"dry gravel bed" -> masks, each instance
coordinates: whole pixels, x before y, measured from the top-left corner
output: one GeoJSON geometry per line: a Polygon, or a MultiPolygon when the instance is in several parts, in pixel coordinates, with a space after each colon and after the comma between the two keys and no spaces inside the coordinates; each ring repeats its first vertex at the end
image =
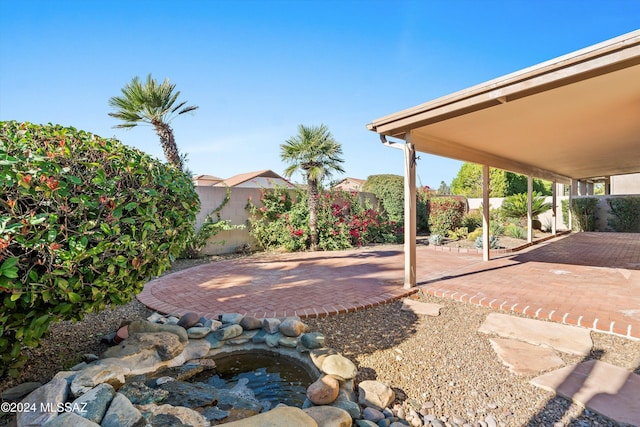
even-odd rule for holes
{"type": "MultiPolygon", "coordinates": [[[[401,311],[401,302],[381,305],[370,309],[327,318],[305,320],[313,331],[324,332],[328,345],[353,360],[359,367],[358,380],[373,379],[387,383],[396,389],[398,397],[419,408],[425,403],[433,408],[428,411],[440,418],[457,416],[472,422],[483,420],[486,415],[492,415],[504,426],[616,426],[619,425],[529,384],[530,377],[522,377],[510,373],[497,358],[486,335],[477,331],[491,309],[420,294],[421,301],[434,302],[444,306],[439,317],[418,317],[410,312],[401,311]]],[[[134,299],[130,304],[87,316],[79,323],[62,322],[51,326],[51,334],[40,347],[29,352],[29,360],[19,379],[5,379],[0,382],[0,391],[24,381],[47,382],[58,370],[67,369],[79,361],[84,353],[101,354],[107,347],[99,342],[101,336],[117,329],[121,321],[147,317],[151,312],[134,299]]],[[[594,346],[590,356],[640,374],[640,342],[604,334],[591,332],[594,346]]],[[[172,271],[223,258],[213,257],[209,259],[182,262],[172,271]]],[[[560,354],[566,364],[581,362],[579,357],[560,354]]]]}

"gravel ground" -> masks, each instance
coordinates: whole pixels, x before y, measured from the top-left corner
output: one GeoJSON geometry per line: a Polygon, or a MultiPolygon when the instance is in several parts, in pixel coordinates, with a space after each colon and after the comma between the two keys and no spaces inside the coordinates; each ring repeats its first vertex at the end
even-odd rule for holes
{"type": "MultiPolygon", "coordinates": [[[[305,320],[312,330],[326,334],[327,344],[355,362],[359,369],[358,380],[373,379],[387,383],[395,389],[398,398],[417,409],[431,407],[428,412],[444,420],[460,417],[471,423],[483,420],[490,414],[503,426],[618,426],[612,422],[529,384],[530,377],[522,377],[510,373],[497,358],[486,335],[476,332],[491,309],[420,294],[421,301],[434,302],[444,306],[439,317],[417,317],[413,313],[401,311],[401,301],[366,310],[327,318],[305,320]]],[[[150,311],[135,299],[127,305],[86,316],[84,320],[74,324],[65,321],[51,326],[51,334],[40,347],[29,352],[29,360],[19,379],[0,380],[0,391],[26,381],[47,382],[57,371],[69,368],[80,361],[84,353],[101,354],[107,347],[99,342],[101,336],[117,329],[122,321],[148,317],[150,311]]],[[[640,374],[640,342],[609,335],[591,332],[594,346],[590,356],[640,374]]],[[[173,271],[224,258],[212,257],[208,259],[184,261],[175,266],[173,271]]],[[[582,361],[579,357],[559,354],[567,364],[582,361]]],[[[0,417],[0,426],[9,421],[0,417]]]]}

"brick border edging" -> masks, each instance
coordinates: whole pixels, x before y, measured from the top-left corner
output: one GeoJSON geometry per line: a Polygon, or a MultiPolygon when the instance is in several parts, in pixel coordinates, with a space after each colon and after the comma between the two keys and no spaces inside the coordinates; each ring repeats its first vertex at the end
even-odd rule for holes
{"type": "Polygon", "coordinates": [[[481,297],[477,294],[470,296],[466,293],[456,292],[428,287],[430,288],[420,288],[420,291],[433,296],[443,298],[449,298],[458,302],[468,303],[493,309],[498,309],[503,311],[519,313],[534,319],[547,320],[568,325],[581,327],[598,332],[618,336],[636,341],[640,341],[640,330],[632,332],[632,325],[628,324],[625,326],[616,326],[616,321],[611,321],[608,325],[604,324],[603,327],[598,327],[599,319],[595,318],[590,327],[586,322],[582,322],[584,316],[580,315],[572,315],[566,312],[562,315],[554,310],[550,310],[540,307],[535,310],[529,306],[525,306],[518,303],[512,304],[505,300],[502,303],[496,302],[500,300],[496,298],[490,300],[486,297],[481,297]],[[477,301],[472,300],[477,297],[477,301]],[[528,311],[533,314],[527,314],[528,311]]]}

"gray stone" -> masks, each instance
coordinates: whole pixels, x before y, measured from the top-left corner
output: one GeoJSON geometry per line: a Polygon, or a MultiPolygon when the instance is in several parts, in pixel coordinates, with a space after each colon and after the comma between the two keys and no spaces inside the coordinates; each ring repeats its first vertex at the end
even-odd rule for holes
{"type": "Polygon", "coordinates": [[[350,360],[341,355],[337,354],[335,355],[331,355],[327,357],[322,364],[321,370],[328,375],[332,375],[341,379],[354,379],[357,373],[357,368],[350,360]]]}
{"type": "Polygon", "coordinates": [[[100,427],[100,425],[96,423],[82,417],[75,413],[71,412],[65,412],[48,422],[43,426],[48,427],[67,427],[71,426],[78,427],[100,427]]]}
{"type": "Polygon", "coordinates": [[[70,368],[70,370],[75,371],[79,371],[83,369],[89,365],[85,362],[83,361],[79,363],[70,368]]]}
{"type": "Polygon", "coordinates": [[[279,339],[278,342],[280,346],[291,348],[295,348],[297,347],[299,342],[298,338],[294,337],[292,337],[284,336],[279,339]]]}
{"type": "Polygon", "coordinates": [[[290,337],[297,337],[304,333],[307,326],[302,322],[293,318],[286,318],[279,326],[279,331],[284,335],[290,337]]]}
{"type": "Polygon", "coordinates": [[[258,343],[256,344],[263,343],[264,343],[267,335],[267,332],[264,330],[259,330],[257,334],[253,336],[254,337],[250,340],[254,343],[258,343]]]}
{"type": "Polygon", "coordinates": [[[85,418],[96,423],[100,424],[115,393],[114,387],[106,383],[98,385],[73,401],[71,407],[72,411],[85,418]]]}
{"type": "Polygon", "coordinates": [[[119,366],[111,365],[92,365],[81,371],[79,371],[72,381],[70,387],[71,392],[74,397],[78,397],[87,392],[96,386],[103,383],[108,383],[116,389],[120,388],[125,382],[125,376],[128,372],[128,370],[119,366]]]}
{"type": "Polygon", "coordinates": [[[231,345],[237,346],[238,345],[242,345],[247,343],[250,342],[250,338],[242,336],[239,337],[231,339],[225,341],[226,344],[231,345]]]}
{"type": "Polygon", "coordinates": [[[58,413],[55,407],[49,408],[43,408],[41,404],[50,402],[55,405],[59,402],[66,402],[68,394],[68,373],[59,373],[49,382],[33,391],[25,398],[21,401],[29,407],[35,406],[36,411],[30,412],[24,411],[18,412],[16,420],[18,427],[25,426],[36,426],[43,425],[57,417],[58,413]],[[50,411],[42,411],[42,409],[50,409],[50,411]]]}
{"type": "Polygon", "coordinates": [[[224,324],[234,324],[238,325],[243,320],[244,316],[238,313],[224,313],[219,316],[220,321],[224,324]]]}
{"type": "Polygon", "coordinates": [[[380,411],[374,408],[370,407],[366,407],[363,411],[362,414],[363,418],[372,422],[376,423],[381,420],[385,418],[384,414],[380,411]]]}
{"type": "Polygon", "coordinates": [[[215,339],[222,341],[235,338],[239,336],[244,332],[241,326],[237,324],[233,324],[228,326],[221,328],[211,333],[215,339]]]}
{"type": "Polygon", "coordinates": [[[256,415],[252,417],[224,424],[227,427],[272,427],[276,426],[281,427],[319,427],[315,420],[301,409],[293,407],[284,406],[280,406],[267,412],[256,415]]]}
{"type": "Polygon", "coordinates": [[[279,346],[279,340],[284,337],[279,333],[274,333],[276,334],[268,334],[265,338],[265,344],[269,347],[274,348],[279,346]]]}
{"type": "Polygon", "coordinates": [[[361,408],[356,402],[343,398],[339,395],[338,399],[328,406],[339,408],[345,410],[353,419],[357,419],[361,417],[361,408]]]}
{"type": "Polygon", "coordinates": [[[266,332],[270,334],[274,334],[278,332],[279,330],[279,326],[281,322],[279,319],[275,318],[264,318],[263,321],[263,328],[266,332]]]}
{"type": "Polygon", "coordinates": [[[101,422],[101,427],[133,427],[139,425],[142,419],[142,415],[138,409],[134,407],[130,400],[121,393],[116,393],[110,405],[101,422]]]}
{"type": "Polygon", "coordinates": [[[188,361],[201,358],[207,355],[211,347],[211,345],[209,341],[205,339],[195,339],[190,341],[184,346],[183,350],[182,355],[185,361],[188,361]]]}
{"type": "Polygon", "coordinates": [[[171,381],[160,386],[159,388],[169,393],[164,402],[170,405],[191,408],[205,407],[213,405],[218,401],[218,394],[215,388],[202,383],[192,383],[180,381],[171,381]]]}
{"type": "Polygon", "coordinates": [[[301,343],[306,347],[310,349],[318,349],[324,347],[325,343],[325,337],[322,333],[318,332],[312,332],[310,333],[306,333],[302,335],[301,339],[301,343]]]}
{"type": "Polygon", "coordinates": [[[221,421],[229,416],[229,411],[222,410],[217,407],[213,406],[214,407],[208,407],[201,411],[201,413],[205,418],[206,420],[211,421],[221,421]]]}
{"type": "Polygon", "coordinates": [[[99,359],[99,356],[91,353],[86,353],[84,354],[83,355],[83,359],[88,363],[94,362],[95,361],[99,359]]]}
{"type": "Polygon", "coordinates": [[[395,393],[389,386],[380,382],[371,380],[367,380],[359,383],[358,387],[359,391],[359,396],[358,401],[361,405],[372,407],[381,411],[392,403],[395,398],[395,393]]]}
{"type": "Polygon", "coordinates": [[[244,330],[255,330],[260,329],[263,327],[263,323],[262,319],[259,319],[255,317],[250,316],[246,316],[239,322],[240,326],[242,326],[244,330]]]}
{"type": "Polygon", "coordinates": [[[339,394],[340,384],[336,378],[329,375],[325,375],[314,382],[307,389],[307,398],[316,405],[326,405],[335,401],[339,394]]]}
{"type": "Polygon", "coordinates": [[[315,420],[319,427],[352,427],[352,419],[348,412],[339,408],[328,406],[315,406],[303,410],[304,412],[315,420]]]}
{"type": "Polygon", "coordinates": [[[192,312],[187,312],[189,313],[186,313],[178,320],[177,325],[183,327],[184,329],[188,329],[192,327],[197,323],[200,321],[200,315],[196,313],[192,312]]]}
{"type": "Polygon", "coordinates": [[[215,337],[213,333],[209,333],[204,339],[205,340],[209,343],[210,349],[217,349],[223,346],[225,344],[224,343],[215,337]]]}
{"type": "Polygon", "coordinates": [[[189,339],[201,339],[211,332],[211,329],[203,326],[204,327],[192,327],[188,329],[187,330],[187,334],[189,339]]]}
{"type": "Polygon", "coordinates": [[[142,320],[135,320],[128,325],[129,336],[140,333],[153,333],[168,332],[177,335],[180,341],[184,343],[188,341],[187,331],[182,327],[175,324],[167,324],[165,325],[153,323],[142,320]]]}
{"type": "Polygon", "coordinates": [[[121,394],[134,404],[144,405],[151,404],[155,404],[164,401],[167,397],[169,393],[167,391],[160,389],[154,389],[141,382],[132,382],[126,384],[120,388],[119,393],[121,394]]]}
{"type": "Polygon", "coordinates": [[[137,408],[144,414],[150,413],[147,423],[155,427],[161,426],[174,427],[182,426],[203,427],[209,427],[210,423],[199,413],[191,409],[184,407],[176,407],[166,404],[164,405],[142,405],[137,408]]]}
{"type": "Polygon", "coordinates": [[[378,427],[377,424],[369,420],[359,419],[357,420],[356,421],[356,425],[359,427],[378,427]]]}
{"type": "Polygon", "coordinates": [[[13,387],[7,389],[0,393],[0,400],[5,401],[16,401],[24,397],[43,384],[39,382],[26,382],[13,387]]]}

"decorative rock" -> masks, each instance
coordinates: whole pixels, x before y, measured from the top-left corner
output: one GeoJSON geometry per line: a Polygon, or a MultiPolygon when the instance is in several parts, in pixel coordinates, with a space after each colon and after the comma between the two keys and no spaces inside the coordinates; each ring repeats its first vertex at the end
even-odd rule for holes
{"type": "Polygon", "coordinates": [[[427,303],[413,300],[407,297],[403,302],[403,306],[401,308],[402,311],[408,311],[412,312],[416,315],[426,315],[435,317],[440,315],[440,309],[445,306],[432,303],[427,303]]]}
{"type": "Polygon", "coordinates": [[[326,375],[313,382],[307,389],[307,396],[310,401],[316,405],[326,405],[335,401],[338,396],[340,385],[337,379],[330,375],[326,375]]]}
{"type": "Polygon", "coordinates": [[[31,392],[22,402],[28,407],[35,407],[36,411],[31,412],[27,411],[22,411],[17,413],[17,426],[35,426],[42,425],[49,421],[54,419],[58,414],[55,407],[49,408],[42,408],[40,405],[41,402],[65,402],[68,394],[68,384],[67,379],[68,373],[59,373],[49,382],[31,392]],[[46,413],[41,409],[51,409],[46,413]]]}
{"type": "Polygon", "coordinates": [[[0,400],[5,401],[16,401],[22,398],[30,393],[34,390],[42,386],[42,383],[38,382],[26,382],[13,387],[8,389],[0,393],[0,400]]]}
{"type": "Polygon", "coordinates": [[[238,313],[226,313],[219,316],[219,320],[224,324],[232,324],[239,325],[242,320],[243,320],[244,316],[238,313]]]}
{"type": "Polygon", "coordinates": [[[189,339],[201,339],[211,332],[211,328],[201,327],[192,327],[187,330],[187,334],[189,339]]]}
{"type": "Polygon", "coordinates": [[[324,361],[320,369],[326,374],[335,376],[341,379],[354,379],[357,373],[357,369],[355,365],[348,359],[341,355],[337,354],[328,356],[324,361]]]}
{"type": "Polygon", "coordinates": [[[521,375],[532,375],[564,365],[563,360],[558,356],[552,348],[534,345],[523,342],[510,339],[496,338],[492,338],[490,341],[493,348],[501,361],[508,367],[511,372],[521,375]]]}
{"type": "Polygon", "coordinates": [[[167,320],[167,324],[172,325],[177,325],[179,318],[175,316],[170,316],[166,318],[167,320]]]}
{"type": "Polygon", "coordinates": [[[377,381],[367,380],[359,383],[358,387],[359,391],[359,397],[358,402],[362,405],[372,407],[381,411],[392,403],[395,398],[395,393],[390,387],[377,381]]]}
{"type": "Polygon", "coordinates": [[[218,329],[210,334],[215,338],[222,341],[238,337],[244,332],[241,326],[237,324],[232,324],[232,325],[218,329]]]}
{"type": "Polygon", "coordinates": [[[216,338],[215,337],[213,333],[210,333],[203,339],[209,343],[210,349],[217,349],[223,346],[224,344],[223,342],[216,338]]]}
{"type": "Polygon", "coordinates": [[[359,427],[378,427],[378,425],[377,424],[373,422],[368,420],[359,419],[357,420],[356,421],[356,425],[359,427]]]}
{"type": "Polygon", "coordinates": [[[157,312],[155,312],[148,316],[146,320],[153,323],[162,323],[160,320],[164,318],[164,316],[157,312]]]}
{"type": "Polygon", "coordinates": [[[139,382],[133,382],[125,384],[119,391],[119,394],[121,394],[134,404],[143,405],[153,404],[161,402],[168,396],[168,392],[166,390],[158,389],[154,389],[149,387],[143,383],[139,382]]]}
{"type": "Polygon", "coordinates": [[[85,362],[90,363],[95,361],[99,359],[99,356],[91,353],[86,353],[82,355],[85,362]]]}
{"type": "Polygon", "coordinates": [[[252,342],[257,344],[262,343],[264,343],[267,335],[267,332],[263,329],[262,328],[256,335],[255,334],[251,340],[252,342]]]}
{"type": "Polygon", "coordinates": [[[224,411],[214,406],[212,407],[208,407],[201,411],[201,413],[207,421],[221,421],[229,416],[229,411],[224,411]]]}
{"type": "MultiPolygon", "coordinates": [[[[77,374],[73,379],[71,383],[70,389],[73,396],[78,397],[90,390],[98,384],[107,383],[117,389],[121,387],[125,382],[125,375],[129,372],[120,366],[110,365],[91,365],[77,374]]],[[[48,400],[52,402],[59,402],[62,400],[48,400]]]]}
{"type": "Polygon", "coordinates": [[[285,337],[281,337],[278,341],[278,344],[281,346],[291,348],[296,348],[299,342],[298,339],[299,338],[283,336],[285,337]]]}
{"type": "Polygon", "coordinates": [[[176,407],[167,404],[159,406],[151,405],[141,405],[138,409],[143,413],[152,413],[147,420],[147,423],[154,426],[173,426],[182,424],[194,427],[208,427],[210,424],[204,417],[197,412],[191,409],[183,407],[176,407]]]}
{"type": "Polygon", "coordinates": [[[114,387],[106,383],[101,383],[72,402],[72,411],[89,420],[99,424],[104,416],[115,393],[114,387]]]}
{"type": "Polygon", "coordinates": [[[485,422],[486,422],[488,427],[497,427],[497,422],[493,415],[487,415],[489,416],[485,417],[485,422]]]}
{"type": "Polygon", "coordinates": [[[70,426],[79,427],[100,427],[100,425],[84,418],[72,412],[66,412],[56,417],[51,421],[46,424],[46,427],[66,427],[70,426]]]}
{"type": "Polygon", "coordinates": [[[186,330],[180,326],[173,324],[167,324],[165,325],[152,323],[142,320],[135,320],[128,325],[129,336],[141,333],[153,333],[168,332],[177,335],[180,341],[184,343],[188,341],[188,336],[186,330]]]}
{"type": "Polygon", "coordinates": [[[315,420],[319,427],[352,427],[352,419],[348,412],[339,408],[328,406],[315,406],[303,410],[304,412],[315,420]]]}
{"type": "Polygon", "coordinates": [[[206,356],[210,350],[211,346],[210,342],[204,339],[199,340],[190,340],[183,350],[182,355],[185,361],[189,361],[194,359],[198,359],[206,356]]]}
{"type": "Polygon", "coordinates": [[[180,381],[171,381],[160,386],[159,388],[169,393],[164,403],[174,406],[178,406],[192,408],[211,406],[217,402],[218,398],[218,394],[215,388],[201,383],[192,383],[180,381]]]}
{"type": "Polygon", "coordinates": [[[83,361],[73,366],[70,370],[73,371],[79,371],[83,369],[89,365],[87,363],[83,361]]]}
{"type": "Polygon", "coordinates": [[[276,334],[268,334],[265,338],[265,343],[268,347],[275,348],[273,347],[278,347],[280,338],[283,338],[282,334],[278,333],[274,333],[276,334]]]}
{"type": "Polygon", "coordinates": [[[244,330],[253,330],[260,329],[263,327],[263,323],[262,319],[260,319],[250,316],[246,316],[239,322],[240,326],[242,326],[244,330]]]}
{"type": "Polygon", "coordinates": [[[279,319],[275,318],[264,318],[263,321],[263,326],[262,326],[265,331],[270,334],[274,334],[278,332],[281,321],[279,319]]]}
{"type": "Polygon", "coordinates": [[[315,349],[310,352],[310,356],[314,364],[317,368],[321,370],[324,362],[327,357],[333,355],[338,355],[337,351],[331,348],[322,348],[320,349],[315,349]]]}
{"type": "Polygon", "coordinates": [[[312,332],[310,333],[306,333],[302,335],[301,340],[302,344],[306,347],[310,349],[316,349],[324,347],[325,343],[325,337],[322,333],[318,332],[312,332]]]}
{"type": "Polygon", "coordinates": [[[250,338],[249,338],[241,336],[240,337],[231,339],[230,340],[226,340],[225,343],[231,345],[242,345],[248,343],[250,340],[250,338]]]}
{"type": "Polygon", "coordinates": [[[207,327],[214,331],[221,328],[223,323],[217,320],[209,319],[202,325],[205,327],[207,327]]]}
{"type": "MultiPolygon", "coordinates": [[[[177,335],[167,332],[160,332],[154,333],[135,334],[119,345],[108,349],[103,355],[106,359],[96,362],[99,365],[107,364],[113,362],[128,369],[130,374],[137,374],[155,371],[163,366],[172,365],[170,361],[183,353],[183,346],[177,335]],[[115,358],[117,362],[110,359],[115,358]]],[[[175,361],[175,365],[184,363],[184,359],[180,361],[175,361]]]]}
{"type": "Polygon", "coordinates": [[[362,415],[364,419],[371,421],[375,423],[376,423],[385,418],[384,414],[378,410],[370,407],[366,407],[363,411],[362,415]]]}
{"type": "Polygon", "coordinates": [[[279,406],[272,410],[246,419],[223,424],[227,427],[271,427],[275,426],[286,427],[318,427],[316,421],[302,410],[295,407],[279,406]]]}
{"type": "Polygon", "coordinates": [[[135,408],[129,399],[120,393],[116,393],[110,405],[101,422],[101,427],[132,427],[138,425],[142,419],[142,415],[139,410],[135,408]]]}
{"type": "Polygon", "coordinates": [[[183,327],[184,329],[188,329],[192,327],[197,323],[198,323],[200,319],[200,315],[196,313],[192,312],[187,312],[189,313],[186,313],[181,317],[177,323],[177,325],[183,327]]]}
{"type": "Polygon", "coordinates": [[[306,326],[303,322],[292,318],[286,318],[279,326],[279,331],[284,335],[290,337],[297,337],[304,333],[306,326]]]}
{"type": "Polygon", "coordinates": [[[361,411],[360,407],[356,402],[343,398],[342,399],[340,395],[330,406],[342,409],[346,411],[353,419],[357,419],[361,417],[361,411]]]}

